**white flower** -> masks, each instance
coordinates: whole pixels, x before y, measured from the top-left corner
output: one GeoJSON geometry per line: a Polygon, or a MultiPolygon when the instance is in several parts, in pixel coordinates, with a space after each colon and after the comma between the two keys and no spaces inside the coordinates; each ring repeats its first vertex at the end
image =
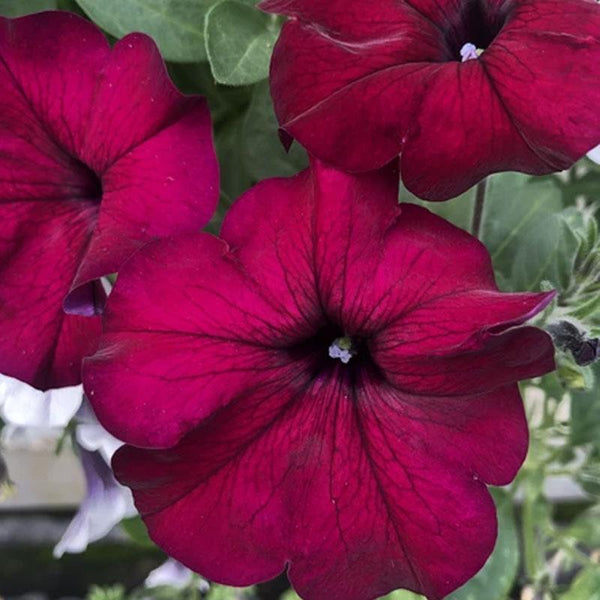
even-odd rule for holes
{"type": "Polygon", "coordinates": [[[100,425],[89,403],[86,400],[81,406],[76,416],[76,422],[75,437],[80,446],[89,451],[99,451],[105,460],[109,465],[113,455],[116,451],[123,443],[112,435],[100,425]]]}
{"type": "MultiPolygon", "coordinates": [[[[193,572],[175,559],[169,558],[167,561],[157,568],[150,572],[144,583],[145,587],[152,588],[162,586],[169,586],[178,589],[183,589],[189,587],[194,580],[195,576],[193,572]]],[[[208,582],[201,578],[197,578],[196,585],[199,591],[203,592],[207,592],[209,588],[208,582]]]]}
{"type": "Polygon", "coordinates": [[[598,164],[600,164],[600,146],[597,146],[589,152],[588,151],[587,157],[594,162],[598,164]]]}
{"type": "Polygon", "coordinates": [[[74,443],[84,471],[86,483],[86,495],[71,523],[54,550],[54,555],[58,558],[66,552],[82,552],[88,544],[103,537],[124,518],[136,515],[131,492],[116,481],[110,469],[110,461],[114,452],[123,444],[111,435],[100,425],[88,403],[83,401],[82,385],[42,392],[14,378],[0,375],[0,417],[7,423],[1,435],[5,444],[15,439],[27,439],[32,442],[41,437],[58,438],[66,426],[74,419],[74,443]]]}
{"type": "Polygon", "coordinates": [[[5,422],[12,425],[23,427],[52,428],[64,428],[74,416],[82,404],[82,385],[44,391],[40,391],[25,383],[14,378],[4,375],[0,375],[0,415],[5,422]]]}
{"type": "Polygon", "coordinates": [[[59,559],[65,552],[74,553],[85,551],[89,543],[102,538],[116,525],[124,518],[136,515],[135,509],[130,491],[119,484],[114,477],[108,464],[100,452],[96,451],[91,452],[80,446],[78,449],[86,480],[86,495],[75,516],[61,539],[54,549],[53,555],[59,559]]]}

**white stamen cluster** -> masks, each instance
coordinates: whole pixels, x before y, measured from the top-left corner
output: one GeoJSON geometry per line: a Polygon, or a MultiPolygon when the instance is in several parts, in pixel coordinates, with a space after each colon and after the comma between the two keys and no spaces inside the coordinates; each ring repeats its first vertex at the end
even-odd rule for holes
{"type": "Polygon", "coordinates": [[[460,51],[461,58],[461,62],[465,62],[469,60],[477,59],[483,51],[479,49],[472,43],[467,43],[463,45],[460,51]]]}
{"type": "Polygon", "coordinates": [[[342,363],[347,364],[356,353],[352,346],[352,340],[348,337],[339,337],[329,347],[328,352],[330,357],[334,359],[340,359],[342,363]]]}

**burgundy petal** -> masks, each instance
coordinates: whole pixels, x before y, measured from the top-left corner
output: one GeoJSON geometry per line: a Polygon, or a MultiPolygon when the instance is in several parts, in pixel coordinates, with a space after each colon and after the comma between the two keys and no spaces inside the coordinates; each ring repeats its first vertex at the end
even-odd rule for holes
{"type": "Polygon", "coordinates": [[[291,336],[309,336],[311,332],[293,306],[289,311],[278,297],[264,292],[257,281],[250,278],[224,243],[205,233],[154,244],[136,255],[122,270],[111,297],[104,323],[104,334],[98,354],[85,360],[85,386],[90,400],[101,399],[94,404],[96,414],[104,426],[121,440],[141,446],[169,446],[221,406],[230,402],[250,388],[256,387],[274,377],[283,378],[291,386],[295,385],[293,373],[286,376],[291,358],[280,350],[291,336]],[[124,419],[124,406],[130,418],[124,419]]]}
{"type": "Polygon", "coordinates": [[[265,10],[290,16],[275,47],[271,67],[271,89],[280,126],[320,159],[348,171],[365,171],[380,167],[400,153],[402,175],[409,190],[429,200],[443,200],[456,196],[490,173],[509,169],[539,175],[564,169],[600,142],[600,119],[593,107],[598,104],[597,70],[600,63],[600,8],[592,0],[480,0],[476,2],[419,0],[374,3],[306,0],[265,0],[261,5],[265,10]],[[461,48],[469,42],[484,51],[480,58],[461,63],[461,48]]]}
{"type": "Polygon", "coordinates": [[[414,114],[430,78],[444,64],[445,50],[435,38],[435,30],[425,21],[412,15],[409,23],[401,23],[407,33],[391,38],[358,41],[333,38],[317,26],[294,21],[286,23],[274,50],[271,66],[270,81],[275,110],[282,128],[297,139],[313,154],[325,161],[349,171],[369,170],[381,167],[393,159],[400,151],[405,133],[413,124],[414,114]],[[417,45],[415,35],[421,35],[425,41],[417,45]],[[406,64],[400,62],[404,55],[410,56],[406,64]],[[405,93],[413,88],[420,91],[411,95],[405,93]]]}
{"type": "MultiPolygon", "coordinates": [[[[89,281],[118,270],[124,259],[152,239],[200,230],[210,219],[214,211],[218,188],[217,168],[213,153],[210,116],[205,101],[198,99],[189,105],[185,115],[129,152],[108,169],[103,178],[103,194],[98,223],[72,286],[74,290],[89,281]]],[[[73,291],[64,304],[68,312],[72,307],[73,291]]]]}
{"type": "Polygon", "coordinates": [[[484,246],[467,234],[425,210],[409,204],[397,205],[397,175],[393,165],[380,172],[351,177],[313,160],[312,169],[288,180],[278,179],[261,182],[233,206],[225,220],[221,235],[234,249],[249,273],[261,272],[260,285],[289,306],[297,305],[298,316],[309,322],[316,320],[321,310],[339,319],[348,333],[372,332],[404,312],[433,298],[467,289],[496,290],[490,258],[484,246]]]}
{"type": "Polygon", "coordinates": [[[146,246],[124,267],[108,303],[105,330],[98,353],[84,362],[84,386],[102,422],[115,434],[145,448],[124,447],[112,461],[118,479],[130,487],[152,538],[172,556],[214,581],[242,586],[271,578],[286,568],[293,585],[306,600],[366,600],[402,586],[439,600],[471,577],[483,564],[494,546],[496,527],[494,507],[485,485],[510,483],[526,454],[528,433],[516,380],[554,369],[550,336],[532,327],[519,327],[547,304],[552,294],[502,294],[495,286],[489,256],[479,241],[420,207],[397,205],[395,168],[353,177],[313,161],[311,169],[292,178],[266,180],[242,196],[228,213],[220,240],[202,233],[146,246]]]}
{"type": "Polygon", "coordinates": [[[176,558],[215,581],[240,586],[273,577],[287,564],[291,582],[303,598],[360,599],[378,597],[397,587],[407,587],[435,599],[444,597],[480,568],[494,544],[496,529],[493,505],[482,482],[507,482],[513,477],[527,450],[527,428],[516,386],[483,396],[440,402],[440,398],[406,398],[385,387],[374,394],[370,385],[360,392],[331,383],[315,384],[295,398],[276,386],[268,395],[248,396],[241,403],[229,406],[172,450],[144,451],[128,447],[118,453],[113,463],[118,478],[133,488],[134,496],[154,540],[176,558]]]}
{"type": "Polygon", "coordinates": [[[555,171],[555,165],[550,165],[529,146],[500,98],[486,68],[489,60],[493,60],[491,48],[478,60],[469,61],[463,64],[456,62],[449,63],[440,68],[430,82],[426,92],[423,96],[413,130],[409,135],[403,148],[401,161],[402,177],[406,186],[417,195],[432,200],[443,200],[460,194],[491,173],[502,171],[522,171],[539,175],[555,171]]]}
{"type": "Polygon", "coordinates": [[[0,227],[0,257],[5,275],[0,283],[0,296],[3,300],[0,312],[5,347],[0,350],[0,371],[42,388],[79,383],[81,358],[95,349],[99,323],[63,315],[63,305],[70,314],[91,316],[102,311],[105,296],[98,278],[118,270],[123,262],[143,244],[162,236],[199,231],[210,219],[218,198],[216,157],[213,150],[209,114],[203,98],[182,96],[173,86],[155,44],[144,34],[127,35],[112,48],[95,25],[70,13],[45,12],[13,20],[0,18],[0,83],[3,91],[0,100],[0,208],[3,218],[0,227]],[[13,339],[19,339],[19,353],[12,348],[13,339]]]}
{"type": "Polygon", "coordinates": [[[509,294],[475,291],[438,297],[402,314],[372,341],[371,349],[376,361],[384,370],[388,378],[401,388],[421,393],[458,394],[488,390],[515,380],[534,376],[553,370],[553,345],[546,333],[534,328],[512,329],[543,309],[554,298],[554,293],[526,294],[509,294]]]}
{"type": "Polygon", "coordinates": [[[95,351],[97,339],[100,333],[100,319],[96,317],[90,319],[64,314],[62,310],[62,300],[74,275],[79,260],[85,248],[96,210],[94,205],[84,200],[56,202],[41,200],[0,202],[3,217],[0,221],[0,361],[2,373],[23,380],[40,389],[47,389],[78,384],[81,380],[81,357],[95,351]]]}
{"type": "Polygon", "coordinates": [[[600,115],[596,108],[600,103],[599,69],[600,59],[600,8],[596,2],[576,0],[530,0],[520,4],[511,16],[511,20],[494,44],[493,52],[489,52],[484,63],[499,97],[525,141],[555,170],[566,169],[599,143],[600,115]]]}

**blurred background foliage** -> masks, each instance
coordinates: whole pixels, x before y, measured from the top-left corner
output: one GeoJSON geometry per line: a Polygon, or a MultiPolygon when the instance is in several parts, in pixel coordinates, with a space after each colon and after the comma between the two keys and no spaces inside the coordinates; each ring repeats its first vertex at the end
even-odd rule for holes
{"type": "MultiPolygon", "coordinates": [[[[599,365],[579,366],[571,349],[557,352],[558,372],[522,385],[531,429],[531,448],[526,462],[512,486],[494,491],[499,517],[499,535],[496,548],[483,570],[448,599],[454,600],[600,600],[600,422],[599,365]],[[551,487],[554,482],[566,482],[571,494],[564,498],[551,487]]],[[[221,168],[221,202],[209,229],[216,232],[229,205],[244,191],[263,178],[292,175],[308,165],[305,151],[295,143],[287,153],[280,142],[267,81],[270,55],[282,23],[280,19],[260,12],[252,0],[21,0],[0,0],[0,15],[12,17],[45,9],[71,10],[91,19],[114,40],[132,31],[145,31],[157,41],[174,82],[183,92],[203,94],[208,100],[213,117],[215,141],[221,168]]],[[[505,291],[557,289],[557,298],[537,322],[541,327],[563,318],[572,321],[582,333],[580,342],[600,336],[600,240],[597,208],[600,201],[600,166],[585,158],[567,172],[538,179],[515,173],[494,175],[489,180],[480,238],[490,251],[499,287],[505,291]]],[[[196,577],[180,590],[169,585],[150,589],[141,584],[146,574],[165,557],[148,540],[141,520],[134,519],[122,524],[131,541],[125,546],[96,545],[86,553],[90,558],[77,563],[96,583],[111,584],[89,588],[88,600],[161,599],[259,600],[296,600],[283,576],[273,582],[242,590],[216,585],[200,586],[196,577]],[[108,581],[101,571],[116,561],[126,565],[128,574],[113,571],[108,581]]],[[[470,229],[475,194],[473,190],[447,203],[423,203],[401,188],[400,201],[420,203],[465,230],[470,229]]],[[[28,568],[40,570],[50,559],[50,551],[40,550],[39,556],[28,550],[21,558],[22,574],[15,565],[13,577],[21,577],[26,588],[28,568]]],[[[400,590],[386,597],[390,600],[417,600],[422,597],[400,590]]],[[[60,562],[66,570],[75,557],[65,556],[60,562]]],[[[2,557],[5,573],[9,562],[2,557]]],[[[18,561],[13,548],[11,558],[18,561]]]]}

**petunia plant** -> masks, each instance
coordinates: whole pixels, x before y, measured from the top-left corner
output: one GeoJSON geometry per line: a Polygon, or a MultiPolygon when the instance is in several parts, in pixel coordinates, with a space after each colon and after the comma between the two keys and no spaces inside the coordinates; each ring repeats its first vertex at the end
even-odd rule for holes
{"type": "Polygon", "coordinates": [[[271,71],[271,87],[276,111],[283,131],[301,142],[315,155],[345,170],[362,171],[380,167],[399,154],[403,180],[413,193],[431,200],[444,200],[458,195],[490,173],[512,170],[540,175],[566,169],[595,146],[600,133],[600,115],[595,108],[600,98],[597,82],[598,42],[598,9],[595,0],[388,0],[368,3],[350,0],[264,0],[261,5],[265,10],[289,16],[274,53],[271,71]]]}
{"type": "Polygon", "coordinates": [[[87,495],[54,548],[55,559],[97,543],[120,521],[134,542],[165,552],[135,589],[91,587],[88,598],[323,600],[592,600],[600,587],[600,238],[597,206],[600,199],[600,5],[594,0],[180,0],[25,0],[0,2],[0,413],[7,462],[0,456],[0,493],[21,494],[10,460],[15,440],[49,434],[80,459],[87,495]]]}

